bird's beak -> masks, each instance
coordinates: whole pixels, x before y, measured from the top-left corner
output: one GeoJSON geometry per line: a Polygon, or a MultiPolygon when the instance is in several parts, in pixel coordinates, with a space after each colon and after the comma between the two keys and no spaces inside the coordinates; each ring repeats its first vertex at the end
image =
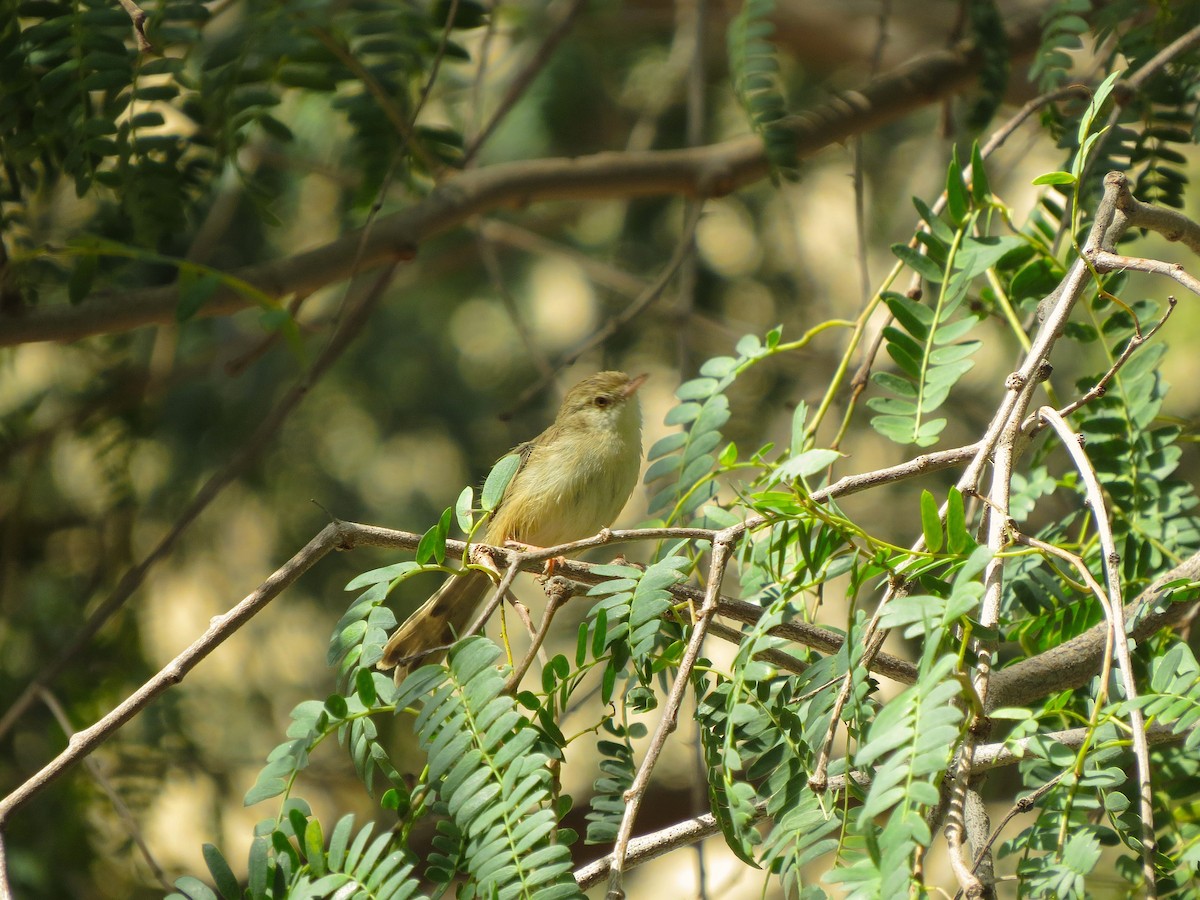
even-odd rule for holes
{"type": "Polygon", "coordinates": [[[649,373],[644,373],[630,380],[622,390],[622,397],[626,399],[632,396],[649,377],[649,373]]]}

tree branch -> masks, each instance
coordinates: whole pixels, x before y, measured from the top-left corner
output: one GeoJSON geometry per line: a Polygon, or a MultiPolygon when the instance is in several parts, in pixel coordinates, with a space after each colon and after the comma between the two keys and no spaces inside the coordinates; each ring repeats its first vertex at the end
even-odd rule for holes
{"type": "MultiPolygon", "coordinates": [[[[361,269],[411,258],[422,243],[463,224],[475,215],[539,201],[601,199],[672,195],[695,197],[720,196],[766,177],[769,168],[759,137],[750,136],[703,147],[655,152],[604,152],[574,159],[548,159],[501,164],[466,171],[436,187],[428,196],[406,209],[377,220],[368,236],[356,230],[320,247],[274,261],[243,267],[230,274],[275,297],[308,292],[349,277],[354,271],[355,252],[362,244],[361,269]]],[[[892,122],[971,83],[980,63],[974,42],[963,42],[952,48],[923,56],[876,79],[859,90],[843,92],[789,122],[800,159],[866,130],[892,122]]],[[[45,305],[0,317],[0,347],[36,341],[65,341],[175,321],[179,287],[174,284],[101,296],[77,305],[45,305]]],[[[230,315],[252,305],[244,296],[223,285],[197,314],[208,317],[230,315]]],[[[1020,24],[1010,35],[1011,47],[1034,48],[1039,27],[1036,19],[1020,24]]]]}
{"type": "MultiPolygon", "coordinates": [[[[1082,634],[1044,652],[996,672],[993,676],[985,706],[985,712],[1002,707],[1026,706],[1041,698],[1059,691],[1077,688],[1087,683],[1099,670],[1103,662],[1108,624],[1101,622],[1082,634]]],[[[1192,588],[1185,599],[1173,599],[1164,606],[1159,604],[1164,584],[1180,580],[1200,581],[1200,551],[1164,574],[1124,607],[1126,627],[1130,638],[1141,641],[1184,618],[1200,604],[1200,592],[1192,588]]]]}

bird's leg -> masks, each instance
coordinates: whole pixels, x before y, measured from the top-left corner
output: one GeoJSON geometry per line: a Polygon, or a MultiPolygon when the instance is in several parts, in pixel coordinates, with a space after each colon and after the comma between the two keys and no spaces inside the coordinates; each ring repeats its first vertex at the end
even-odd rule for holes
{"type": "MultiPolygon", "coordinates": [[[[544,582],[548,578],[553,576],[555,568],[559,565],[565,564],[566,560],[565,556],[558,556],[548,559],[545,564],[543,575],[539,576],[539,581],[544,582]]],[[[534,552],[544,549],[536,546],[512,540],[505,541],[505,548],[513,549],[522,552],[534,552]]]]}

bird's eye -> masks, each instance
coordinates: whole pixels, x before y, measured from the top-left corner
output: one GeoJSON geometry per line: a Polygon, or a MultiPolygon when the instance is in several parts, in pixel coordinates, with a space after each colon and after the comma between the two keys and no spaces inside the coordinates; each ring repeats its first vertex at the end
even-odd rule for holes
{"type": "Polygon", "coordinates": [[[604,408],[609,406],[612,401],[607,395],[599,395],[594,398],[595,407],[604,408]]]}

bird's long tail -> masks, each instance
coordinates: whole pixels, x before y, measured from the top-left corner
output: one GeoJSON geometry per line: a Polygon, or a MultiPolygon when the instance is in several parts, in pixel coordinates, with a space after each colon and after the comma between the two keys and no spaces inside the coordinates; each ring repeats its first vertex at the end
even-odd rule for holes
{"type": "Polygon", "coordinates": [[[478,608],[493,585],[487,574],[477,570],[472,570],[450,578],[392,634],[384,648],[383,656],[377,667],[382,670],[395,669],[395,679],[398,684],[415,666],[433,662],[440,658],[447,648],[469,625],[478,608]]]}

